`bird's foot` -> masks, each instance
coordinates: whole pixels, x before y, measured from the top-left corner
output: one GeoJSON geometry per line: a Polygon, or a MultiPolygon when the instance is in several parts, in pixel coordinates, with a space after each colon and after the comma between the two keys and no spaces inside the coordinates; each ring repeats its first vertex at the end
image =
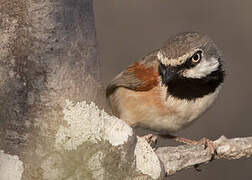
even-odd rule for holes
{"type": "Polygon", "coordinates": [[[213,141],[210,140],[206,138],[205,137],[201,139],[198,141],[193,140],[181,137],[179,137],[171,135],[166,135],[164,136],[172,139],[173,139],[178,142],[185,143],[183,144],[196,145],[204,145],[205,149],[208,148],[209,148],[209,152],[213,155],[217,154],[216,153],[216,147],[213,141]]]}
{"type": "Polygon", "coordinates": [[[216,147],[214,143],[212,143],[214,142],[210,140],[204,137],[205,138],[203,138],[198,141],[188,139],[180,137],[176,137],[175,140],[178,142],[180,142],[191,145],[204,145],[205,150],[207,148],[209,148],[209,152],[213,155],[215,155],[216,151],[216,147]]]}
{"type": "Polygon", "coordinates": [[[146,141],[152,148],[153,150],[154,148],[154,152],[157,148],[157,136],[152,134],[149,134],[142,137],[146,140],[146,141]]]}
{"type": "Polygon", "coordinates": [[[204,137],[205,138],[202,138],[198,141],[196,141],[198,145],[199,144],[204,145],[205,149],[208,148],[209,148],[210,153],[213,155],[217,154],[216,153],[216,147],[213,141],[211,141],[211,140],[204,137]]]}

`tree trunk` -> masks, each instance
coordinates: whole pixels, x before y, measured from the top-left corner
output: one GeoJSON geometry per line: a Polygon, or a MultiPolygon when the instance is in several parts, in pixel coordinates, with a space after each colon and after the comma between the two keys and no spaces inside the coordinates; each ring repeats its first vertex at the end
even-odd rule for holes
{"type": "Polygon", "coordinates": [[[88,102],[93,101],[103,107],[104,103],[102,87],[100,81],[100,64],[97,58],[97,49],[92,1],[90,0],[76,0],[72,1],[66,0],[45,1],[25,0],[0,0],[0,83],[0,149],[11,155],[18,155],[20,160],[24,163],[24,168],[23,179],[43,179],[41,175],[41,161],[51,152],[55,154],[54,158],[58,158],[58,154],[55,150],[55,137],[59,126],[65,125],[63,109],[66,107],[66,100],[76,103],[84,100],[88,102]]]}

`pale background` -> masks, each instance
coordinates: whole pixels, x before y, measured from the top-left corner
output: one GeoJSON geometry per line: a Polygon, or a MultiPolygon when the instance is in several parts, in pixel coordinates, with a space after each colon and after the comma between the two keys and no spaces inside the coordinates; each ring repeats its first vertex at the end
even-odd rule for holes
{"type": "MultiPolygon", "coordinates": [[[[106,84],[117,74],[125,68],[131,63],[137,60],[153,49],[159,48],[162,44],[170,35],[185,31],[197,31],[205,33],[214,39],[224,55],[227,74],[223,90],[218,100],[213,107],[194,124],[178,134],[195,140],[205,136],[211,139],[215,139],[222,135],[229,137],[235,137],[252,136],[252,121],[251,116],[252,110],[251,93],[252,87],[251,83],[252,53],[251,43],[252,39],[252,0],[246,0],[173,0],[95,0],[94,3],[98,42],[104,83],[106,84]]],[[[252,159],[243,159],[245,160],[227,161],[215,161],[203,167],[203,171],[199,173],[192,169],[186,170],[174,176],[167,178],[173,180],[223,180],[221,179],[234,180],[239,179],[244,180],[248,180],[252,179],[252,159]]]]}

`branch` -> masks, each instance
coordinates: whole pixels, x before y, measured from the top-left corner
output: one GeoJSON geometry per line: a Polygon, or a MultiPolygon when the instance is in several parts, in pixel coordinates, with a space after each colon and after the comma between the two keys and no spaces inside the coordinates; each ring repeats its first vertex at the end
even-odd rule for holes
{"type": "Polygon", "coordinates": [[[175,174],[175,173],[184,169],[197,166],[204,163],[205,164],[209,162],[214,159],[226,159],[230,160],[235,159],[239,159],[243,157],[250,157],[252,154],[252,137],[227,139],[225,136],[222,136],[213,143],[216,145],[216,155],[213,157],[208,149],[205,149],[203,145],[183,145],[175,147],[161,147],[157,149],[156,153],[164,165],[165,171],[167,176],[175,174]]]}

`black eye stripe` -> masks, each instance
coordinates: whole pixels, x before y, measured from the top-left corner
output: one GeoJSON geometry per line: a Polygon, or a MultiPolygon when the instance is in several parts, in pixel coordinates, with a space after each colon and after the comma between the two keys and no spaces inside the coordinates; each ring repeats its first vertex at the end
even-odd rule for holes
{"type": "Polygon", "coordinates": [[[202,55],[202,51],[200,50],[196,52],[190,57],[188,58],[187,59],[184,64],[180,65],[181,67],[179,68],[183,69],[187,69],[191,68],[195,66],[201,61],[202,55]],[[196,55],[198,54],[200,57],[199,56],[200,59],[196,62],[192,62],[192,58],[196,55]]]}
{"type": "Polygon", "coordinates": [[[197,54],[201,55],[200,56],[200,60],[202,57],[202,51],[200,50],[196,52],[191,56],[192,57],[187,58],[187,60],[182,64],[176,66],[172,66],[170,65],[166,66],[161,63],[160,63],[163,67],[163,69],[167,68],[170,69],[174,69],[174,71],[178,71],[177,72],[184,69],[189,69],[197,65],[200,61],[201,60],[197,61],[199,62],[193,63],[192,62],[193,55],[194,56],[197,54]]]}

